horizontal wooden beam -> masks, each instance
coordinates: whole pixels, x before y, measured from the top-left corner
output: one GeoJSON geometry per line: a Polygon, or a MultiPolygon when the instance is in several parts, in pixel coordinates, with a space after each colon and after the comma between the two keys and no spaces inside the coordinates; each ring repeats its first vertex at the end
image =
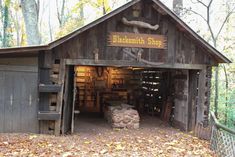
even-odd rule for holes
{"type": "Polygon", "coordinates": [[[50,93],[55,92],[55,93],[60,91],[61,89],[61,85],[57,85],[53,84],[47,85],[43,84],[39,84],[39,92],[49,93],[48,92],[50,93]]]}
{"type": "Polygon", "coordinates": [[[65,59],[66,65],[74,65],[91,66],[103,66],[120,67],[134,67],[151,68],[159,68],[176,69],[189,69],[198,70],[206,68],[206,65],[198,64],[163,64],[165,63],[158,65],[150,65],[142,63],[143,62],[125,60],[99,60],[98,62],[94,60],[88,59],[65,59]]]}
{"type": "Polygon", "coordinates": [[[25,72],[33,72],[37,73],[38,71],[38,67],[36,66],[22,66],[8,65],[0,65],[0,71],[10,71],[25,72]]]}
{"type": "Polygon", "coordinates": [[[60,113],[59,112],[51,111],[39,111],[38,114],[38,120],[59,120],[60,116],[60,113]]]}

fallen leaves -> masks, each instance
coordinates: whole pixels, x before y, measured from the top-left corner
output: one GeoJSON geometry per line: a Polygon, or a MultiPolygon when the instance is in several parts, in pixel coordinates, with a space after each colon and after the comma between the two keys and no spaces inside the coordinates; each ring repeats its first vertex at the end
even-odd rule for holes
{"type": "Polygon", "coordinates": [[[85,141],[84,144],[91,144],[91,141],[85,141]]]}
{"type": "Polygon", "coordinates": [[[64,157],[79,156],[127,156],[161,156],[159,157],[182,156],[189,157],[193,156],[197,157],[198,156],[207,157],[214,156],[213,152],[209,148],[209,144],[207,141],[201,140],[189,134],[184,133],[172,128],[144,128],[137,130],[112,130],[100,132],[97,134],[83,134],[57,137],[45,135],[23,134],[0,134],[0,156],[60,156],[64,157]]]}
{"type": "Polygon", "coordinates": [[[108,152],[108,150],[104,149],[100,151],[100,154],[104,154],[108,152]]]}
{"type": "Polygon", "coordinates": [[[36,136],[38,135],[30,135],[29,138],[31,140],[38,137],[36,136]]]}

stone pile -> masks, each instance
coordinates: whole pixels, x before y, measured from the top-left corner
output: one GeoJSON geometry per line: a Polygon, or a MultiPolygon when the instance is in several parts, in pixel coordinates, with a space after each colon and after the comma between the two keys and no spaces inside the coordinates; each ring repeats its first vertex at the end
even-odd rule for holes
{"type": "Polygon", "coordinates": [[[129,105],[125,104],[122,104],[118,106],[108,106],[105,112],[105,116],[108,121],[112,126],[114,128],[124,128],[137,129],[139,128],[139,124],[140,118],[137,110],[133,109],[133,107],[129,105]]]}

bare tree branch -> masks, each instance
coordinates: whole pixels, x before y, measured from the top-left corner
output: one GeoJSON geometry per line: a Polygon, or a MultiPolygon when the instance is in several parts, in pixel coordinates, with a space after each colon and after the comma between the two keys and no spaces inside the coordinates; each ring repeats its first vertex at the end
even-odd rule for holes
{"type": "Polygon", "coordinates": [[[209,9],[211,5],[213,1],[214,0],[210,0],[209,5],[208,3],[208,7],[209,9]]]}
{"type": "Polygon", "coordinates": [[[65,0],[62,0],[61,14],[60,16],[62,17],[60,17],[61,19],[62,27],[64,24],[64,14],[65,4],[65,0]]]}
{"type": "Polygon", "coordinates": [[[193,13],[199,16],[206,22],[207,22],[207,19],[201,14],[191,9],[184,8],[180,8],[186,11],[188,11],[193,13]]]}
{"type": "Polygon", "coordinates": [[[217,40],[219,36],[224,27],[225,24],[229,18],[234,12],[235,10],[235,5],[232,10],[228,13],[223,22],[219,30],[219,31],[216,36],[216,38],[217,40]]]}
{"type": "Polygon", "coordinates": [[[192,0],[190,1],[194,4],[198,4],[199,3],[205,7],[207,7],[207,5],[201,1],[200,0],[196,0],[196,2],[195,2],[192,0]]]}
{"type": "Polygon", "coordinates": [[[57,16],[59,23],[60,25],[61,23],[60,15],[59,8],[58,0],[56,0],[56,4],[57,16]]]}

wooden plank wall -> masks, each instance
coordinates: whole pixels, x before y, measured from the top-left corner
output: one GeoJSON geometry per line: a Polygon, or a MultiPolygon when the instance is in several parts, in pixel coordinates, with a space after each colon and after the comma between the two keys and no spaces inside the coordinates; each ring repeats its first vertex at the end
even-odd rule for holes
{"type": "Polygon", "coordinates": [[[207,53],[203,48],[186,33],[181,30],[168,16],[160,13],[154,8],[152,3],[147,2],[142,4],[137,4],[141,9],[140,17],[136,17],[132,14],[134,14],[136,6],[128,9],[123,12],[118,14],[104,22],[101,23],[71,39],[62,44],[54,49],[56,59],[64,58],[77,59],[94,59],[94,51],[98,51],[98,56],[99,60],[133,60],[133,58],[126,54],[121,47],[111,47],[107,46],[107,39],[110,32],[133,32],[133,28],[129,26],[124,25],[121,21],[122,17],[125,17],[129,20],[139,20],[147,22],[153,25],[157,24],[161,25],[157,31],[151,31],[147,29],[139,29],[139,33],[154,34],[158,34],[165,35],[168,39],[168,46],[167,50],[153,49],[143,49],[142,58],[146,60],[158,63],[159,62],[163,62],[166,64],[172,64],[176,63],[183,64],[203,64],[214,65],[216,61],[215,61],[213,57],[207,53]]]}
{"type": "Polygon", "coordinates": [[[194,130],[196,123],[197,104],[198,100],[197,97],[198,99],[198,84],[199,72],[196,70],[190,70],[189,73],[189,109],[188,107],[189,117],[188,122],[189,126],[189,130],[194,130]]]}
{"type": "Polygon", "coordinates": [[[37,80],[38,78],[37,72],[22,71],[24,67],[18,67],[14,70],[10,71],[5,71],[0,69],[0,83],[1,87],[0,94],[0,132],[3,133],[17,133],[22,132],[39,133],[39,127],[37,118],[38,102],[37,80]],[[21,69],[21,72],[16,69],[21,69]]]}
{"type": "Polygon", "coordinates": [[[174,80],[175,87],[174,102],[175,107],[174,108],[174,125],[179,128],[187,131],[188,129],[188,119],[189,117],[188,112],[189,102],[188,104],[189,98],[189,71],[187,70],[177,70],[179,71],[175,71],[174,80]]]}

